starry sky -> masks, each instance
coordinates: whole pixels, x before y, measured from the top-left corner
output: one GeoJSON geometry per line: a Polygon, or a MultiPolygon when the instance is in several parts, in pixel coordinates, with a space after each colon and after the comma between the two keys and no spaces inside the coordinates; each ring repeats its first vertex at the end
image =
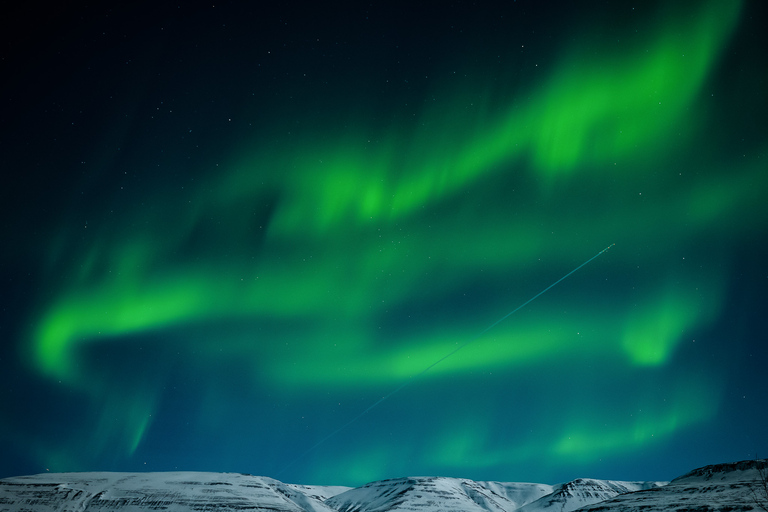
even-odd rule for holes
{"type": "Polygon", "coordinates": [[[2,246],[0,262],[0,477],[52,471],[233,471],[269,476],[292,483],[352,485],[409,474],[552,483],[578,478],[670,479],[698,466],[765,456],[768,394],[765,378],[768,275],[766,6],[760,1],[600,2],[447,2],[327,2],[114,3],[17,8],[2,18],[0,140],[2,246]],[[494,323],[594,256],[587,264],[498,324],[494,323]]]}

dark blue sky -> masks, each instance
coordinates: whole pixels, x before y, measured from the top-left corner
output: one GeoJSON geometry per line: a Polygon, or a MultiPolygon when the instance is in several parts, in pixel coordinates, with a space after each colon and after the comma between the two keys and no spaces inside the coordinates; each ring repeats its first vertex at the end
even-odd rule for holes
{"type": "Polygon", "coordinates": [[[302,2],[273,2],[267,7],[228,2],[193,5],[62,6],[46,11],[24,7],[3,17],[0,147],[3,248],[0,252],[1,477],[51,471],[230,471],[272,476],[287,482],[350,485],[405,475],[457,476],[481,480],[559,482],[579,477],[667,480],[701,465],[765,456],[766,390],[764,383],[767,237],[765,8],[758,2],[563,2],[518,2],[339,3],[309,7],[302,2]],[[613,243],[610,249],[492,329],[483,330],[613,243]],[[423,374],[426,368],[469,341],[469,345],[423,374]],[[390,397],[340,431],[384,395],[390,397]]]}

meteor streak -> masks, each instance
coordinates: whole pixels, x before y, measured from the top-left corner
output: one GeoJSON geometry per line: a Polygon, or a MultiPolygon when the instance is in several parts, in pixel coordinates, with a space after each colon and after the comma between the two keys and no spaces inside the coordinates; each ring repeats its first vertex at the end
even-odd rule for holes
{"type": "Polygon", "coordinates": [[[323,438],[297,457],[277,473],[275,476],[279,476],[293,465],[333,437],[350,426],[366,414],[377,407],[383,402],[400,391],[414,381],[426,373],[431,369],[441,363],[472,343],[499,324],[518,311],[523,308],[561,282],[580,269],[613,247],[615,242],[602,250],[566,274],[520,305],[490,325],[473,337],[425,368],[417,374],[412,376],[397,387],[365,409],[346,423],[323,438]]]}

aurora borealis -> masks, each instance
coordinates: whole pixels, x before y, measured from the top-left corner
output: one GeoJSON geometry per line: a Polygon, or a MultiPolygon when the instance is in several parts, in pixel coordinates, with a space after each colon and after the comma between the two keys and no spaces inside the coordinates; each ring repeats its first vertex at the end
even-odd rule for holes
{"type": "Polygon", "coordinates": [[[2,477],[49,471],[243,471],[295,483],[351,485],[406,475],[458,476],[480,480],[557,482],[575,478],[666,479],[705,464],[765,456],[768,392],[765,382],[768,248],[765,7],[756,1],[534,3],[522,2],[309,5],[280,1],[268,8],[238,4],[63,8],[47,15],[21,11],[11,23],[23,29],[4,36],[2,154],[3,175],[2,334],[2,477]],[[488,326],[612,243],[614,247],[478,338],[488,326]],[[412,382],[338,434],[325,438],[416,375],[412,382]],[[422,370],[473,338],[472,344],[420,376],[422,370]]]}

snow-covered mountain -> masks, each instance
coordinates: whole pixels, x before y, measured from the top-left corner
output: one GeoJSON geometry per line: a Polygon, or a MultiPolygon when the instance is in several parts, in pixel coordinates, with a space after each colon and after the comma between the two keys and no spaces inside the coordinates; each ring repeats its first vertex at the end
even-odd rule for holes
{"type": "Polygon", "coordinates": [[[760,510],[768,510],[768,495],[758,493],[758,484],[761,478],[757,468],[766,468],[768,461],[764,459],[706,466],[692,471],[675,479],[665,486],[621,495],[598,504],[584,508],[579,512],[648,512],[673,510],[678,511],[720,512],[760,510]]]}
{"type": "Polygon", "coordinates": [[[569,512],[588,505],[599,503],[625,493],[664,486],[668,482],[631,482],[587,479],[583,478],[555,486],[552,492],[521,508],[516,512],[551,512],[555,511],[562,512],[569,512]]]}
{"type": "Polygon", "coordinates": [[[559,485],[528,483],[481,482],[464,479],[437,477],[410,477],[373,482],[357,488],[286,484],[270,478],[242,474],[185,472],[150,473],[54,473],[0,479],[0,512],[135,512],[153,510],[168,512],[227,512],[231,511],[310,512],[385,512],[394,511],[443,512],[552,512],[579,510],[583,512],[655,511],[668,510],[726,511],[759,509],[751,491],[759,477],[758,464],[766,465],[767,461],[746,461],[704,467],[677,478],[667,485],[662,482],[627,482],[589,479],[579,479],[559,485]]]}
{"type": "Polygon", "coordinates": [[[506,484],[497,482],[480,482],[464,479],[437,477],[409,477],[373,482],[329,498],[325,503],[339,512],[370,512],[439,510],[443,512],[511,512],[532,501],[552,492],[552,486],[543,484],[523,483],[506,484]]]}
{"type": "Polygon", "coordinates": [[[487,489],[497,494],[506,498],[519,507],[534,501],[543,495],[549,494],[555,488],[551,485],[545,484],[508,482],[479,481],[478,484],[487,489]]]}
{"type": "Polygon", "coordinates": [[[294,489],[306,495],[319,501],[324,501],[331,497],[351,489],[351,487],[341,486],[302,485],[296,484],[286,484],[287,487],[294,489]]]}
{"type": "MultiPolygon", "coordinates": [[[[324,496],[334,493],[328,489],[324,491],[317,487],[291,486],[270,478],[228,473],[178,472],[158,473],[57,473],[0,479],[0,512],[112,512],[144,512],[148,510],[160,510],[168,512],[262,510],[292,512],[335,512],[315,496],[324,496]]],[[[342,491],[348,488],[335,488],[342,491]]]]}

